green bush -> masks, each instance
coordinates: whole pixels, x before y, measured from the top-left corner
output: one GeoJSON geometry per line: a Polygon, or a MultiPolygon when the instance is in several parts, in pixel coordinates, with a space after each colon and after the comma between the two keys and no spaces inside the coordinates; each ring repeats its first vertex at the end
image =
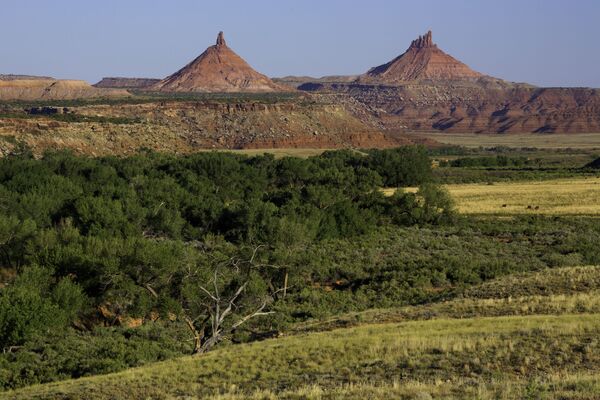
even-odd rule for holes
{"type": "Polygon", "coordinates": [[[86,299],[78,285],[72,282],[70,278],[66,277],[59,279],[57,283],[48,268],[38,267],[30,267],[23,270],[11,285],[0,292],[0,347],[5,348],[21,345],[35,336],[50,332],[57,329],[64,328],[68,323],[72,322],[85,305],[86,299]]]}

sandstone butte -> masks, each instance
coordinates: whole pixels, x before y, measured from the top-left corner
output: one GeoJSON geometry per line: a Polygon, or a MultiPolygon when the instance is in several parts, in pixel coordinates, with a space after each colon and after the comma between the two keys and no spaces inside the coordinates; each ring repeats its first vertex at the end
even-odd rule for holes
{"type": "Polygon", "coordinates": [[[463,63],[457,60],[440,49],[433,43],[432,36],[432,32],[428,31],[425,35],[419,37],[412,42],[409,48],[405,52],[388,63],[372,68],[365,74],[358,78],[359,81],[379,81],[387,83],[394,83],[419,80],[445,80],[476,79],[482,77],[483,75],[473,70],[463,63]]]}
{"type": "Polygon", "coordinates": [[[298,81],[288,77],[279,81],[309,92],[334,93],[341,97],[349,97],[373,111],[370,119],[377,121],[377,126],[387,131],[404,132],[513,133],[588,133],[600,131],[600,90],[587,88],[541,88],[526,84],[509,82],[479,73],[439,49],[432,39],[432,33],[428,33],[415,39],[405,52],[388,63],[373,68],[353,80],[324,78],[310,81],[298,85],[298,81]]]}
{"type": "Polygon", "coordinates": [[[209,47],[198,57],[177,72],[150,87],[151,90],[170,92],[288,92],[293,89],[277,84],[266,76],[256,71],[243,59],[227,46],[223,32],[219,32],[215,45],[209,47]]]}

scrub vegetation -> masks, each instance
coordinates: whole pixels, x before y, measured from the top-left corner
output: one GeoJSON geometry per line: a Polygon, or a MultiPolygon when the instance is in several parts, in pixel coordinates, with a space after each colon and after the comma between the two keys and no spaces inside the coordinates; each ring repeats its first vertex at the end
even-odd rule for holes
{"type": "Polygon", "coordinates": [[[592,398],[599,388],[600,242],[598,180],[594,153],[536,150],[441,148],[430,150],[414,146],[388,150],[320,151],[301,156],[205,152],[182,156],[145,152],[129,157],[88,158],[64,152],[47,153],[37,160],[25,147],[0,160],[0,385],[3,398],[92,399],[132,398],[297,399],[350,398],[592,398]]]}

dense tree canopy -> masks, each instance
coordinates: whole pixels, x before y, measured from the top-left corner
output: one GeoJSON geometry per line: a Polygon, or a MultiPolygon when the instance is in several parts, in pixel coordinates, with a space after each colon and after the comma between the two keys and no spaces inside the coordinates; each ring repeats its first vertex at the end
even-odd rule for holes
{"type": "MultiPolygon", "coordinates": [[[[349,151],[330,152],[309,159],[285,158],[278,160],[269,155],[251,157],[222,153],[201,153],[183,157],[151,153],[125,158],[107,157],[98,159],[78,157],[66,152],[50,153],[38,160],[26,153],[0,160],[0,259],[7,277],[12,270],[16,276],[0,294],[0,343],[3,348],[20,345],[35,335],[56,325],[67,325],[90,310],[89,306],[109,305],[115,317],[146,317],[151,313],[186,314],[192,311],[203,294],[199,288],[219,269],[219,285],[226,291],[244,285],[244,293],[235,301],[251,303],[251,288],[263,298],[282,286],[282,271],[273,265],[288,265],[294,254],[310,242],[363,235],[378,226],[392,223],[402,225],[438,222],[450,216],[451,206],[438,189],[427,185],[421,196],[401,192],[391,197],[384,196],[379,189],[384,184],[420,184],[428,180],[430,168],[423,149],[412,149],[377,151],[366,155],[349,151]],[[243,248],[261,249],[259,256],[266,267],[254,266],[241,275],[230,273],[236,263],[218,266],[217,258],[242,260],[243,248]]],[[[286,278],[291,268],[285,267],[286,278]]]]}

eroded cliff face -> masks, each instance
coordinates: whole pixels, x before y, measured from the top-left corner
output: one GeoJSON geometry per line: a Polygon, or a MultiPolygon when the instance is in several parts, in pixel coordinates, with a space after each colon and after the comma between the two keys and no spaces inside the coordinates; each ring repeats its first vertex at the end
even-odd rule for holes
{"type": "Polygon", "coordinates": [[[0,151],[7,153],[21,140],[31,146],[36,154],[41,154],[45,149],[67,148],[83,154],[98,155],[112,154],[123,155],[132,154],[144,148],[173,153],[187,153],[205,149],[282,148],[321,148],[388,147],[408,143],[403,139],[391,138],[352,115],[341,105],[310,101],[294,101],[270,104],[254,102],[234,103],[179,101],[165,101],[140,104],[94,105],[69,108],[68,112],[80,119],[87,117],[95,122],[67,122],[44,116],[32,118],[0,118],[0,146],[0,151]]]}
{"type": "Polygon", "coordinates": [[[388,131],[413,132],[429,132],[434,131],[472,133],[579,133],[600,132],[600,90],[581,88],[538,88],[525,84],[516,84],[480,74],[444,52],[433,42],[431,31],[413,41],[406,52],[389,62],[374,68],[350,82],[343,79],[335,81],[324,79],[298,85],[300,90],[323,93],[336,93],[341,100],[345,96],[362,104],[369,113],[354,114],[365,122],[388,131]]]}
{"type": "Polygon", "coordinates": [[[334,84],[313,86],[311,90],[326,91],[344,94],[368,106],[379,127],[389,130],[424,132],[438,131],[472,133],[581,133],[600,132],[600,90],[580,88],[537,88],[524,85],[513,85],[498,81],[489,81],[481,80],[462,84],[455,82],[444,82],[424,83],[390,86],[379,86],[355,84],[334,84]]]}

